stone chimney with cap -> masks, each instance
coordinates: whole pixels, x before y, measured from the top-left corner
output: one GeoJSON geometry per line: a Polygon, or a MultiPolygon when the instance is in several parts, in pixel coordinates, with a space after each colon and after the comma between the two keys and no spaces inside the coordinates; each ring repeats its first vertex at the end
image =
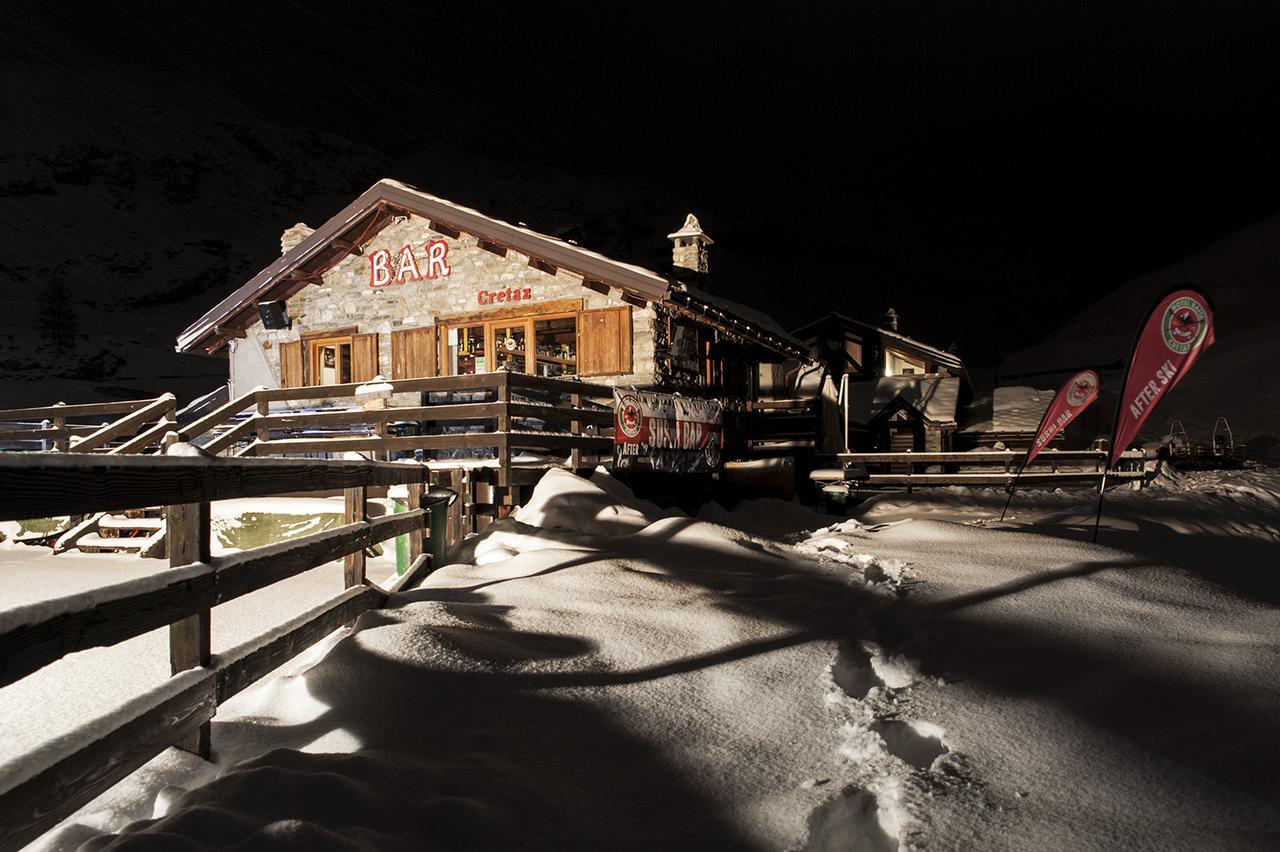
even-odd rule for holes
{"type": "Polygon", "coordinates": [[[898,315],[894,308],[890,307],[882,319],[880,324],[882,328],[894,332],[899,332],[900,324],[898,315]]]}
{"type": "Polygon", "coordinates": [[[286,254],[294,248],[314,232],[314,229],[309,227],[305,223],[299,222],[284,231],[281,236],[281,247],[282,255],[286,254]]]}
{"type": "Polygon", "coordinates": [[[707,247],[714,242],[701,228],[696,216],[689,213],[681,229],[668,235],[673,242],[673,266],[706,274],[708,270],[708,254],[707,247]]]}

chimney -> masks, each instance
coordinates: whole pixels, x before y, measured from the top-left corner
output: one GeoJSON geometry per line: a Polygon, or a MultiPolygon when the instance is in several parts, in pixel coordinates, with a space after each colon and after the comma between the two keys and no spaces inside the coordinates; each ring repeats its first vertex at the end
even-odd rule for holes
{"type": "Polygon", "coordinates": [[[294,248],[315,231],[304,223],[300,222],[290,228],[284,231],[281,236],[281,247],[282,255],[286,254],[294,248]]]}
{"type": "Polygon", "coordinates": [[[681,229],[668,235],[673,242],[673,266],[701,273],[708,273],[708,256],[707,247],[713,243],[712,239],[703,232],[696,217],[690,212],[681,229]]]}
{"type": "Polygon", "coordinates": [[[895,310],[891,307],[882,318],[881,323],[882,328],[895,332],[899,332],[899,317],[895,310]]]}

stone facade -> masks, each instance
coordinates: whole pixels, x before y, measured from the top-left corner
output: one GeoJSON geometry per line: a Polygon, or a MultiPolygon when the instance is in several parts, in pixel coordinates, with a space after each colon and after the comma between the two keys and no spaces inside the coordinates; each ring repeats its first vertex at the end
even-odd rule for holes
{"type": "MultiPolygon", "coordinates": [[[[356,327],[359,333],[379,333],[379,373],[391,376],[391,332],[398,329],[429,326],[456,315],[481,313],[490,308],[528,307],[535,311],[539,303],[566,299],[581,300],[583,309],[624,306],[622,300],[584,288],[580,277],[559,269],[554,276],[529,265],[529,258],[510,250],[505,257],[479,247],[477,237],[464,233],[455,238],[432,230],[424,217],[412,216],[392,223],[363,246],[363,255],[352,254],[323,275],[322,283],[308,285],[286,301],[292,329],[267,330],[257,321],[231,351],[232,393],[239,394],[260,383],[280,385],[279,344],[300,339],[300,334],[356,327]],[[370,257],[381,248],[390,252],[392,269],[403,245],[411,245],[419,265],[426,272],[426,244],[441,239],[447,244],[448,276],[370,287],[370,257]],[[529,301],[483,304],[480,294],[510,289],[530,289],[529,301]],[[262,382],[262,370],[263,355],[273,382],[262,382]]],[[[649,387],[655,385],[654,307],[632,307],[632,374],[583,378],[610,385],[649,387]]]]}

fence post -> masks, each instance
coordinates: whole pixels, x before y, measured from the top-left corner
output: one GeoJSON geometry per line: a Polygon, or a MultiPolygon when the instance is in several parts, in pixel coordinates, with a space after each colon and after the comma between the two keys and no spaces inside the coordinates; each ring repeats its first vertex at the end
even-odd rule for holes
{"type": "MultiPolygon", "coordinates": [[[[67,429],[67,422],[65,417],[55,417],[52,420],[53,427],[56,431],[53,447],[56,451],[65,452],[69,450],[69,432],[67,429]]],[[[59,407],[66,404],[60,401],[54,404],[59,407]]]]}
{"type": "MultiPolygon", "coordinates": [[[[258,416],[265,417],[269,415],[270,411],[270,401],[259,394],[257,397],[257,403],[256,407],[258,416]]],[[[260,442],[267,442],[269,439],[269,428],[264,425],[258,424],[255,429],[256,438],[260,442]]]]}
{"type": "MultiPolygon", "coordinates": [[[[193,563],[210,561],[210,503],[199,503],[171,505],[166,507],[167,528],[166,540],[171,568],[193,563]]],[[[197,666],[208,667],[211,661],[211,616],[209,608],[196,614],[171,624],[169,629],[171,673],[175,674],[197,666]]],[[[205,722],[199,729],[174,745],[208,760],[211,753],[211,723],[205,722]]]]}
{"type": "MultiPolygon", "coordinates": [[[[344,524],[348,524],[367,521],[366,488],[365,486],[344,489],[344,524]]],[[[361,549],[344,556],[344,565],[345,587],[349,589],[364,583],[366,574],[365,551],[361,549]]]]}
{"type": "MultiPolygon", "coordinates": [[[[425,526],[409,534],[409,558],[411,564],[424,552],[424,535],[430,524],[429,515],[425,526]]],[[[407,483],[408,498],[406,507],[411,511],[421,508],[424,486],[422,482],[407,483]]],[[[424,466],[423,471],[427,470],[424,466]]]]}
{"type": "Polygon", "coordinates": [[[497,375],[499,380],[496,389],[496,401],[502,404],[502,411],[497,420],[497,430],[501,435],[497,446],[499,461],[499,485],[506,487],[510,481],[510,443],[509,439],[510,421],[508,404],[510,400],[510,372],[500,371],[497,375]]]}
{"type": "MultiPolygon", "coordinates": [[[[570,468],[576,472],[581,466],[581,450],[578,446],[571,449],[570,460],[570,468]]],[[[577,418],[570,421],[570,434],[577,436],[582,434],[581,423],[577,418]]],[[[581,407],[582,401],[582,395],[579,393],[573,393],[570,397],[571,405],[576,409],[581,407]]]]}

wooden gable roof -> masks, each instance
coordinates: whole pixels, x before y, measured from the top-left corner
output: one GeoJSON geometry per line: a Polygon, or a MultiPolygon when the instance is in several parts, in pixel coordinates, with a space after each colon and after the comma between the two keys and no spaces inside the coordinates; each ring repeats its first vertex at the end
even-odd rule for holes
{"type": "Polygon", "coordinates": [[[585,281],[616,288],[635,300],[662,301],[667,296],[670,280],[642,267],[616,261],[571,243],[493,218],[393,180],[382,179],[358,198],[198,319],[177,337],[177,351],[214,354],[258,319],[257,303],[287,298],[309,284],[319,282],[323,273],[350,255],[399,216],[415,214],[429,220],[433,228],[447,234],[470,233],[486,241],[526,255],[551,268],[563,269],[581,276],[585,281]]]}

